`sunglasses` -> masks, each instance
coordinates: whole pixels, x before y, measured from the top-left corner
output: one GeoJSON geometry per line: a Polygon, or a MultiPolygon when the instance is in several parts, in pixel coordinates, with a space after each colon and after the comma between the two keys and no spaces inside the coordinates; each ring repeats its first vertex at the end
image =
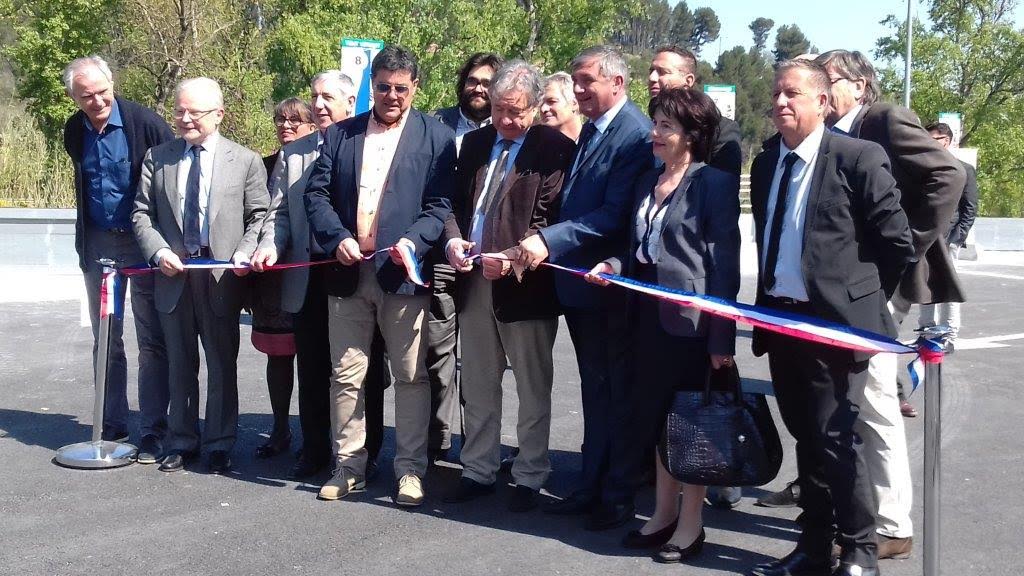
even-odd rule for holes
{"type": "Polygon", "coordinates": [[[409,94],[410,90],[410,86],[406,85],[394,85],[381,82],[383,83],[376,83],[374,87],[376,92],[382,95],[388,95],[393,89],[397,96],[405,96],[409,94]]]}

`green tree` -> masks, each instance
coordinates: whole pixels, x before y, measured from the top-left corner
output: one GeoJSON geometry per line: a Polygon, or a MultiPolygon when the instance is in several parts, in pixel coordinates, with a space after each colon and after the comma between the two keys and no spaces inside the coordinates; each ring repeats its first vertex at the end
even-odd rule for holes
{"type": "Polygon", "coordinates": [[[774,130],[769,118],[773,77],[772,68],[761,52],[754,49],[747,50],[739,45],[721,54],[715,68],[715,81],[736,86],[736,118],[741,130],[744,156],[747,161],[760,150],[762,141],[772,134],[774,130]]]}
{"type": "MultiPolygon", "coordinates": [[[[939,112],[961,112],[963,119],[962,146],[979,148],[978,172],[982,214],[996,216],[1024,216],[1024,182],[1019,178],[1024,164],[1021,127],[1024,122],[1024,33],[1014,28],[1011,14],[1017,3],[1013,0],[931,0],[928,12],[930,26],[918,21],[915,26],[912,83],[912,106],[925,123],[935,120],[939,112]]],[[[905,27],[902,21],[892,15],[887,21],[892,33],[878,41],[876,55],[884,64],[881,74],[884,90],[895,100],[902,91],[905,27]]]]}
{"type": "Polygon", "coordinates": [[[694,11],[694,28],[690,40],[690,46],[695,53],[699,54],[705,45],[718,39],[721,27],[720,21],[717,15],[713,9],[709,7],[703,7],[694,11]]]}
{"type": "Polygon", "coordinates": [[[669,34],[669,41],[674,44],[689,47],[694,31],[696,24],[693,13],[689,8],[685,0],[682,0],[673,7],[672,18],[672,25],[669,34]]]}
{"type": "Polygon", "coordinates": [[[112,7],[110,0],[95,2],[83,0],[12,0],[0,5],[0,14],[12,29],[17,41],[3,47],[0,51],[10,60],[16,79],[16,93],[26,104],[27,109],[52,145],[59,146],[64,123],[77,108],[66,95],[61,76],[62,70],[72,59],[100,51],[108,43],[104,23],[112,7]]]}
{"type": "Polygon", "coordinates": [[[758,17],[749,26],[753,36],[753,49],[758,52],[764,52],[767,45],[767,40],[772,28],[774,27],[774,21],[768,18],[758,17]]]}
{"type": "Polygon", "coordinates": [[[809,41],[796,24],[791,25],[783,25],[776,31],[775,46],[773,53],[776,62],[790,59],[810,51],[811,46],[809,41]]]}

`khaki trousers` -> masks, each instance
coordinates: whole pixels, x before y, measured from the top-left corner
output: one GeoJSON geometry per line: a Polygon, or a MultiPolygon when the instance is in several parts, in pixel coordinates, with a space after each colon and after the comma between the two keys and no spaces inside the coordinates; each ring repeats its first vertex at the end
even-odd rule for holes
{"type": "Polygon", "coordinates": [[[408,296],[384,293],[378,283],[373,262],[364,262],[360,265],[360,276],[356,292],[348,297],[328,297],[330,346],[333,365],[330,394],[332,407],[331,418],[333,444],[337,461],[335,472],[344,469],[355,477],[364,478],[367,461],[364,394],[363,385],[368,369],[370,349],[376,327],[380,326],[394,379],[395,395],[395,427],[396,449],[394,468],[396,477],[413,474],[422,478],[427,471],[427,435],[430,416],[430,390],[425,363],[427,339],[426,311],[429,305],[429,295],[408,296]]]}
{"type": "Polygon", "coordinates": [[[502,380],[507,358],[515,377],[519,404],[517,431],[519,451],[512,468],[512,477],[516,484],[539,490],[545,482],[551,469],[548,453],[551,415],[551,393],[553,378],[553,364],[552,351],[557,331],[557,318],[519,321],[507,323],[499,322],[494,318],[491,282],[483,278],[482,273],[476,268],[465,280],[468,286],[461,293],[464,298],[459,320],[462,356],[462,396],[465,403],[464,412],[465,437],[461,453],[463,476],[484,484],[494,484],[500,464],[502,401],[502,380]]]}

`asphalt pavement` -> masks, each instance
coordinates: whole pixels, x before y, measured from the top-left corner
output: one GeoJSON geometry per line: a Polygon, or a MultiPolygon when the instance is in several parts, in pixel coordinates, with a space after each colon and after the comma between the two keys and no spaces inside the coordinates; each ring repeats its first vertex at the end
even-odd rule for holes
{"type": "MultiPolygon", "coordinates": [[[[292,453],[261,461],[252,456],[271,426],[263,357],[248,344],[249,328],[243,326],[239,360],[240,428],[230,476],[207,475],[200,464],[184,473],[164,474],[154,466],[133,465],[103,472],[64,469],[51,462],[57,448],[90,437],[92,402],[89,329],[81,326],[79,301],[61,299],[41,275],[37,289],[50,300],[0,299],[0,553],[0,574],[274,574],[484,575],[507,574],[741,574],[756,563],[787,553],[797,536],[796,509],[771,510],[754,506],[755,499],[767,490],[780,489],[796,475],[791,440],[783,433],[788,453],[779,477],[766,487],[746,490],[740,506],[730,511],[704,509],[707,543],[701,556],[688,565],[659,565],[643,554],[621,548],[618,540],[652,510],[652,495],[645,491],[638,503],[638,519],[628,527],[599,533],[584,532],[581,519],[548,516],[539,511],[519,515],[506,512],[505,500],[512,494],[504,475],[497,494],[469,504],[445,505],[441,496],[455,486],[460,472],[457,463],[432,468],[426,479],[427,503],[410,511],[392,505],[393,396],[388,392],[386,443],[379,476],[364,493],[333,503],[314,498],[326,475],[306,484],[284,478],[294,459],[292,453]]],[[[1023,420],[1019,401],[1020,375],[1024,373],[1024,330],[1018,301],[1024,290],[1024,266],[1011,257],[996,264],[966,263],[961,271],[972,301],[965,306],[961,348],[943,364],[941,575],[1015,575],[1024,561],[1024,533],[1018,520],[1024,513],[1018,493],[1024,486],[1023,420]]],[[[551,444],[554,469],[545,492],[561,497],[570,491],[579,468],[582,419],[575,358],[563,324],[556,343],[551,444]]],[[[923,416],[905,421],[915,483],[915,528],[920,535],[923,416]]],[[[738,361],[748,389],[770,391],[766,361],[749,354],[749,332],[741,329],[738,361]]],[[[503,443],[514,446],[516,401],[511,373],[505,376],[503,443]]],[[[922,575],[919,542],[910,560],[881,562],[883,575],[922,575]]],[[[126,321],[130,366],[134,364],[134,332],[126,321]]],[[[134,374],[129,374],[130,405],[137,410],[134,374]]],[[[745,276],[743,301],[749,301],[753,279],[745,276]]],[[[293,398],[291,427],[298,436],[297,409],[293,398]]],[[[911,401],[923,408],[921,390],[911,401]]],[[[917,321],[912,314],[906,333],[917,321]]]]}

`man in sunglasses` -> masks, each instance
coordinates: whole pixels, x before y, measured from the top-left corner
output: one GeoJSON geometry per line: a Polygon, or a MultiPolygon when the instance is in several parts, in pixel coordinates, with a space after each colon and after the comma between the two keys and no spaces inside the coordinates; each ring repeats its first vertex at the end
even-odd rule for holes
{"type": "MultiPolygon", "coordinates": [[[[372,110],[330,127],[308,180],[304,201],[314,240],[329,254],[333,254],[339,263],[325,270],[332,365],[331,416],[336,464],[333,478],[320,489],[319,498],[333,501],[364,488],[367,462],[364,387],[374,330],[380,327],[394,378],[396,451],[394,468],[398,483],[395,503],[404,506],[418,506],[425,500],[421,481],[427,470],[427,432],[430,419],[431,395],[426,366],[427,320],[431,289],[413,282],[407,275],[406,265],[417,267],[438,240],[451,207],[449,198],[456,152],[453,133],[438,120],[411,108],[418,84],[418,64],[412,52],[397,46],[386,46],[371,63],[371,84],[375,96],[372,110]]],[[[430,283],[433,269],[429,265],[421,268],[425,283],[430,283]]]]}

